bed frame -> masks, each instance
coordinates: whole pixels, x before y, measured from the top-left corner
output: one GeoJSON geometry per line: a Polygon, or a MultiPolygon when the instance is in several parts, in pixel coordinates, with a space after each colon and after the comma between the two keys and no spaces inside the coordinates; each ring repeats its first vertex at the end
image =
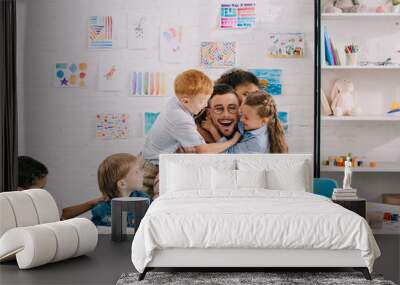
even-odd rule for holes
{"type": "MultiPolygon", "coordinates": [[[[365,262],[362,258],[359,250],[302,249],[271,249],[237,248],[209,248],[205,249],[187,248],[170,248],[168,249],[159,249],[155,250],[153,258],[149,263],[143,272],[139,276],[139,280],[143,280],[147,272],[156,269],[183,269],[187,270],[200,268],[209,271],[216,271],[221,268],[229,269],[229,271],[254,271],[254,269],[261,271],[283,268],[287,271],[301,268],[310,271],[325,271],[320,269],[332,270],[340,268],[352,268],[362,272],[364,276],[367,280],[371,280],[370,274],[365,262]]],[[[176,161],[189,160],[195,164],[212,164],[222,160],[228,162],[237,159],[247,159],[260,158],[261,154],[234,154],[230,155],[216,154],[209,155],[185,154],[162,154],[160,157],[160,193],[161,195],[167,191],[168,171],[168,163],[176,161]]],[[[271,156],[270,159],[291,160],[299,160],[307,163],[308,167],[306,175],[309,177],[306,192],[313,192],[312,187],[312,154],[262,154],[263,157],[271,156]]]]}
{"type": "Polygon", "coordinates": [[[154,253],[153,259],[139,276],[139,281],[144,279],[147,272],[157,269],[164,269],[169,270],[173,268],[195,269],[198,270],[215,271],[222,268],[226,271],[261,271],[265,271],[273,269],[284,269],[284,271],[289,271],[300,268],[305,271],[321,271],[342,268],[353,268],[354,270],[361,271],[367,280],[372,279],[359,250],[336,250],[314,249],[239,249],[235,248],[229,249],[194,249],[170,248],[172,249],[156,250],[154,253]]]}

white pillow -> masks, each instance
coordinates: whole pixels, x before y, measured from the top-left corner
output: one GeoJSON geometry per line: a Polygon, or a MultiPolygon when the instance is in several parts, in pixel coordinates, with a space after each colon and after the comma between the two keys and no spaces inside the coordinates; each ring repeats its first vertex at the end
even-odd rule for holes
{"type": "Polygon", "coordinates": [[[306,166],[307,168],[306,163],[300,163],[295,165],[288,171],[288,169],[269,169],[267,172],[267,188],[273,190],[301,191],[307,192],[308,186],[306,166]]]}
{"type": "Polygon", "coordinates": [[[197,189],[211,189],[212,185],[211,180],[211,166],[199,166],[179,164],[173,163],[169,163],[168,166],[167,188],[167,191],[181,191],[197,189]]]}
{"type": "Polygon", "coordinates": [[[237,186],[236,175],[236,170],[228,169],[218,169],[213,167],[212,170],[212,186],[213,190],[222,190],[220,189],[228,190],[233,191],[231,190],[236,190],[237,186]]]}
{"type": "Polygon", "coordinates": [[[237,177],[237,185],[238,189],[245,188],[267,188],[267,181],[266,170],[264,169],[262,170],[255,171],[249,170],[238,170],[236,171],[237,177]]]}
{"type": "Polygon", "coordinates": [[[304,160],[303,158],[284,156],[277,155],[269,157],[250,159],[238,159],[238,170],[258,171],[265,168],[266,172],[267,188],[273,190],[305,191],[311,190],[311,175],[312,175],[308,159],[304,160]]]}

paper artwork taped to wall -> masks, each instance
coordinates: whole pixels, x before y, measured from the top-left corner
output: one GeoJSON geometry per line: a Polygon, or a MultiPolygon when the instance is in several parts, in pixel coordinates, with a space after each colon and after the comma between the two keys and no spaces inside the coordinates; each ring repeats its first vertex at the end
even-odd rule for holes
{"type": "Polygon", "coordinates": [[[88,19],[88,47],[91,49],[112,49],[113,45],[113,20],[112,16],[90,16],[88,19]]]}
{"type": "Polygon", "coordinates": [[[96,138],[101,139],[107,140],[124,139],[128,139],[128,123],[129,115],[125,113],[120,114],[96,114],[96,138]]]}
{"type": "Polygon", "coordinates": [[[228,42],[201,42],[201,66],[208,68],[223,68],[234,67],[237,63],[237,47],[236,42],[226,41],[228,42]]]}
{"type": "Polygon", "coordinates": [[[255,75],[258,78],[262,88],[264,91],[271,95],[281,95],[282,93],[282,89],[281,78],[282,70],[278,69],[250,69],[249,71],[255,75]]]}
{"type": "Polygon", "coordinates": [[[162,25],[160,32],[160,60],[164,62],[173,63],[179,63],[184,60],[183,39],[182,26],[176,26],[162,25]]]}
{"type": "Polygon", "coordinates": [[[256,3],[252,2],[244,2],[240,3],[235,2],[231,3],[221,3],[220,10],[220,29],[242,29],[251,28],[255,26],[256,20],[256,3]]]}
{"type": "Polygon", "coordinates": [[[123,80],[124,74],[122,64],[110,61],[101,61],[99,65],[98,74],[98,89],[102,91],[120,91],[123,86],[123,80]]]}
{"type": "Polygon", "coordinates": [[[285,111],[282,111],[278,112],[278,118],[284,130],[286,136],[289,135],[289,113],[285,111]]]}
{"type": "Polygon", "coordinates": [[[150,131],[154,124],[160,113],[161,112],[145,112],[144,115],[144,124],[143,122],[144,130],[144,135],[147,135],[150,131]]]}
{"type": "Polygon", "coordinates": [[[299,58],[304,56],[304,50],[305,46],[304,33],[270,33],[267,37],[267,54],[269,57],[280,58],[299,58]]]}
{"type": "Polygon", "coordinates": [[[131,88],[130,96],[150,96],[154,97],[161,96],[166,96],[166,89],[165,85],[166,83],[165,76],[165,72],[153,72],[133,71],[131,77],[131,88]]]}
{"type": "Polygon", "coordinates": [[[55,87],[67,88],[70,87],[78,87],[82,88],[86,87],[87,70],[88,66],[87,62],[73,63],[60,63],[55,63],[54,83],[55,87]]]}
{"type": "Polygon", "coordinates": [[[152,42],[154,30],[153,29],[152,21],[148,16],[136,13],[130,13],[128,19],[128,49],[146,49],[152,47],[152,42]]]}

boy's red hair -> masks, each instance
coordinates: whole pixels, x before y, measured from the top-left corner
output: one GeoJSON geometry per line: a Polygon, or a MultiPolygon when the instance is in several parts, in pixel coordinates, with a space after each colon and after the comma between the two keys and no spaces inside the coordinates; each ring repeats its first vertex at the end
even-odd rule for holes
{"type": "Polygon", "coordinates": [[[183,95],[192,96],[203,94],[211,94],[213,90],[213,82],[207,75],[200,71],[193,69],[182,72],[177,76],[175,80],[174,85],[175,94],[179,97],[183,95]]]}

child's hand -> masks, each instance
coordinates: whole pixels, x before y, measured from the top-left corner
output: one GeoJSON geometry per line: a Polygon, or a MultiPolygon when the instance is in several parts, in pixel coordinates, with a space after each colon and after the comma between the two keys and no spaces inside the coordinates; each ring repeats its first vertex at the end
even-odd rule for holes
{"type": "Polygon", "coordinates": [[[179,147],[176,151],[176,153],[196,153],[196,148],[194,147],[179,147]]]}
{"type": "Polygon", "coordinates": [[[201,124],[202,128],[203,128],[209,132],[212,133],[216,131],[217,131],[217,130],[212,121],[209,115],[207,115],[206,120],[202,121],[201,124]]]}

